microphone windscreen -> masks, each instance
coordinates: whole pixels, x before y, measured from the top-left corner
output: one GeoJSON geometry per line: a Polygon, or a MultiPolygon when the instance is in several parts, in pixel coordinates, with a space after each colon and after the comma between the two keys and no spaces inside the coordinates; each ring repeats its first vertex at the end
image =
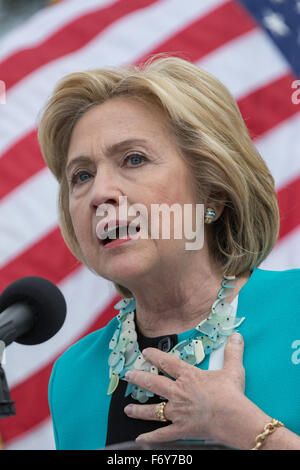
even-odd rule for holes
{"type": "Polygon", "coordinates": [[[17,280],[10,284],[2,293],[0,297],[0,313],[15,303],[23,302],[30,306],[35,317],[35,322],[32,328],[26,333],[15,340],[19,344],[30,345],[39,344],[46,341],[57,333],[62,326],[65,320],[67,308],[65,298],[57,286],[45,278],[33,276],[28,276],[17,280]]]}

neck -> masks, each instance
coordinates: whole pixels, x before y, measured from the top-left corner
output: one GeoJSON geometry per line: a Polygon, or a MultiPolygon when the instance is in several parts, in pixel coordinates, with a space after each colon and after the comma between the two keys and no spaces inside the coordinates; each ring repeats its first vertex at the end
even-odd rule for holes
{"type": "MultiPolygon", "coordinates": [[[[161,266],[158,273],[146,282],[140,282],[138,286],[130,289],[134,296],[136,301],[136,320],[138,328],[144,336],[150,337],[154,337],[173,334],[178,334],[193,328],[201,321],[207,318],[211,310],[212,305],[217,298],[217,295],[221,287],[221,283],[224,277],[221,269],[218,269],[214,266],[207,264],[200,269],[196,270],[187,269],[185,274],[182,269],[177,271],[180,275],[171,277],[161,266]]],[[[243,276],[240,276],[237,281],[231,297],[226,300],[231,302],[248,279],[250,275],[250,271],[243,276]]]]}

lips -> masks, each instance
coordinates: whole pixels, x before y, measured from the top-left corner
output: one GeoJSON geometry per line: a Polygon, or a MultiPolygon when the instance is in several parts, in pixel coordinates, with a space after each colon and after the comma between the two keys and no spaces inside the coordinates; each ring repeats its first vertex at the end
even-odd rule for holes
{"type": "Polygon", "coordinates": [[[96,228],[96,234],[100,241],[102,245],[107,245],[112,241],[118,239],[125,239],[138,232],[140,228],[138,225],[134,225],[129,221],[116,220],[112,220],[107,222],[99,222],[96,228]]]}

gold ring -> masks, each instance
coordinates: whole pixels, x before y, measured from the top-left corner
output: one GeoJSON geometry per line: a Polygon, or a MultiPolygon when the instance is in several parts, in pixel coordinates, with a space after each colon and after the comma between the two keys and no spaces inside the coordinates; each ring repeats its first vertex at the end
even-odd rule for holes
{"type": "Polygon", "coordinates": [[[159,403],[156,408],[155,414],[157,419],[162,422],[166,422],[168,421],[165,416],[164,411],[165,405],[166,407],[167,402],[164,401],[164,402],[159,403]]]}

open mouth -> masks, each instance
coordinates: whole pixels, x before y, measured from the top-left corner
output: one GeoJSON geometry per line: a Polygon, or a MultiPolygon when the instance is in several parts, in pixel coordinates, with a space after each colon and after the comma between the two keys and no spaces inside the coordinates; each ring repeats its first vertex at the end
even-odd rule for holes
{"type": "Polygon", "coordinates": [[[118,239],[122,239],[126,240],[140,231],[140,227],[138,226],[134,227],[127,225],[128,226],[124,225],[120,226],[118,225],[109,229],[106,226],[106,230],[101,234],[101,243],[105,246],[112,242],[113,241],[118,239]]]}

